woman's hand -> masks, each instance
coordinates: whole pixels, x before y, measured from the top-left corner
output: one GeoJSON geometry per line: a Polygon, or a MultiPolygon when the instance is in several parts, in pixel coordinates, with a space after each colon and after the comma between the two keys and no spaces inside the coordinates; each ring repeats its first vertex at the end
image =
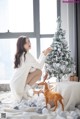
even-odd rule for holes
{"type": "Polygon", "coordinates": [[[52,47],[48,47],[47,49],[43,51],[43,52],[45,56],[54,49],[50,48],[52,47]]]}

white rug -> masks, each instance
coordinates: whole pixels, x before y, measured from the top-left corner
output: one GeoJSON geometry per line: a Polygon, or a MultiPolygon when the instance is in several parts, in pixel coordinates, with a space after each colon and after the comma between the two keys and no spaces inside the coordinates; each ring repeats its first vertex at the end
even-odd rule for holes
{"type": "Polygon", "coordinates": [[[59,107],[56,111],[56,112],[51,111],[48,107],[48,109],[46,109],[45,104],[45,102],[43,94],[38,95],[40,96],[36,95],[30,100],[22,100],[21,103],[15,102],[14,103],[12,99],[11,98],[11,93],[9,92],[3,93],[5,92],[1,92],[0,95],[0,102],[1,100],[0,107],[0,113],[6,113],[6,117],[9,117],[6,119],[80,119],[80,110],[79,110],[80,107],[79,107],[80,105],[78,106],[79,108],[74,108],[76,107],[71,106],[71,110],[69,111],[61,111],[61,107],[59,105],[59,107]]]}

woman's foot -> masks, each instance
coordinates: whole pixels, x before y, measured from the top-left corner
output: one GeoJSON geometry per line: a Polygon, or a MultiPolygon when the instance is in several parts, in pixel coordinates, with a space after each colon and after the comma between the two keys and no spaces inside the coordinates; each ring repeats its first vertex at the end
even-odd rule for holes
{"type": "Polygon", "coordinates": [[[26,91],[27,96],[32,97],[33,95],[33,90],[31,86],[27,84],[25,88],[25,93],[26,91]]]}

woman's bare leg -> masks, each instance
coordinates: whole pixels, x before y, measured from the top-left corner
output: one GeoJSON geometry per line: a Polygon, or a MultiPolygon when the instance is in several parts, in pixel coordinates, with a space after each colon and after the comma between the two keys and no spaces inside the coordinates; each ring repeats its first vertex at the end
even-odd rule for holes
{"type": "Polygon", "coordinates": [[[40,76],[39,75],[35,76],[30,82],[29,85],[31,86],[35,84],[38,79],[39,81],[40,76]]]}
{"type": "Polygon", "coordinates": [[[37,70],[33,72],[28,75],[26,83],[27,84],[32,85],[30,86],[34,85],[37,80],[39,80],[40,76],[41,78],[42,72],[42,71],[38,69],[35,69],[37,70]]]}

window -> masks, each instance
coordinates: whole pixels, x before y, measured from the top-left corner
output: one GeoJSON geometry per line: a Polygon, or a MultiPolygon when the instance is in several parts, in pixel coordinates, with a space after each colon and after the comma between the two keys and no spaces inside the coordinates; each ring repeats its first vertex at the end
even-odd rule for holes
{"type": "Polygon", "coordinates": [[[40,41],[40,46],[41,52],[51,45],[53,40],[52,38],[41,38],[40,41]],[[46,45],[43,44],[47,43],[46,44],[46,45]]]}
{"type": "Polygon", "coordinates": [[[56,29],[56,25],[57,13],[57,0],[40,0],[40,34],[53,34],[54,33],[56,29]]]}
{"type": "Polygon", "coordinates": [[[11,75],[13,74],[14,59],[14,55],[16,51],[16,44],[17,38],[21,35],[27,35],[27,33],[30,38],[31,44],[32,44],[32,48],[30,51],[35,58],[39,57],[40,53],[48,47],[49,47],[52,42],[52,38],[56,29],[56,25],[57,13],[57,0],[0,0],[0,80],[7,80],[11,79],[11,75]]]}
{"type": "Polygon", "coordinates": [[[31,50],[30,51],[32,55],[36,58],[37,58],[37,47],[36,38],[30,38],[31,46],[31,50]]]}
{"type": "Polygon", "coordinates": [[[34,27],[32,26],[34,25],[33,22],[33,0],[0,0],[0,32],[7,32],[9,30],[11,32],[33,32],[34,27]]]}

